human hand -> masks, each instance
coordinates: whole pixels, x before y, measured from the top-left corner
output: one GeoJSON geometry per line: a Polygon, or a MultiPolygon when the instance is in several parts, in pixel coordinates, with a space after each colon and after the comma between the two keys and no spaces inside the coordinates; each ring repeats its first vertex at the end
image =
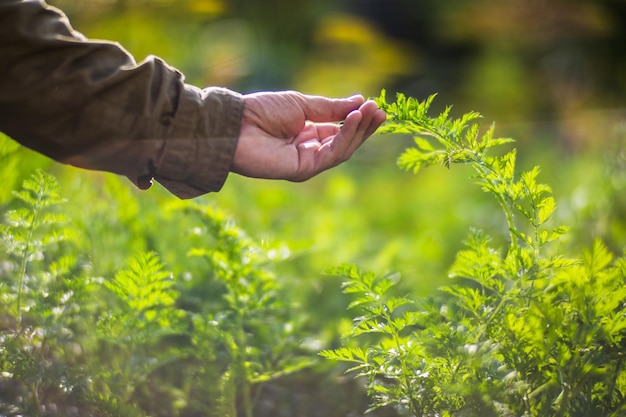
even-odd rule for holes
{"type": "Polygon", "coordinates": [[[311,96],[292,91],[283,92],[266,92],[244,95],[244,108],[239,139],[233,160],[231,170],[244,176],[271,179],[284,179],[297,182],[306,180],[349,159],[356,149],[384,122],[386,115],[373,101],[367,101],[359,95],[341,99],[334,99],[318,96],[311,96]]]}

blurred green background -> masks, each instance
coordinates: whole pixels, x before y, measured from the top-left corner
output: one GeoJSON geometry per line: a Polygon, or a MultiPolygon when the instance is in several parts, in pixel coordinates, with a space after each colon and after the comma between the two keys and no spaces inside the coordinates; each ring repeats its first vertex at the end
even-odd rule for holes
{"type": "MultiPolygon", "coordinates": [[[[616,253],[625,250],[626,234],[626,1],[618,0],[421,0],[57,0],[49,2],[67,12],[74,27],[89,37],[119,42],[139,60],[155,54],[184,73],[188,82],[200,86],[224,86],[240,92],[293,89],[312,94],[343,96],[358,93],[374,97],[387,88],[389,98],[397,91],[421,99],[437,92],[435,111],[452,104],[455,115],[472,109],[483,114],[485,126],[496,123],[496,135],[515,138],[520,171],[541,165],[541,181],[552,186],[558,205],[558,221],[572,228],[563,245],[576,250],[600,236],[616,253]]],[[[472,185],[469,169],[434,167],[415,175],[398,170],[394,162],[402,150],[413,142],[410,137],[375,135],[348,162],[303,184],[247,179],[232,174],[221,192],[198,198],[228,211],[245,231],[281,253],[277,271],[291,285],[294,302],[310,313],[311,334],[327,343],[338,338],[348,318],[339,279],[323,273],[344,261],[378,273],[400,272],[401,290],[410,296],[428,295],[447,280],[447,270],[470,227],[483,228],[500,239],[507,234],[495,202],[472,185]]],[[[23,148],[0,169],[4,181],[0,201],[7,202],[10,193],[34,168],[44,166],[60,178],[64,195],[69,196],[73,218],[89,233],[91,252],[107,254],[94,259],[94,275],[106,277],[122,265],[130,250],[157,250],[166,264],[179,256],[177,242],[189,225],[169,222],[166,207],[174,199],[157,185],[145,192],[137,191],[127,180],[108,174],[82,171],[54,163],[23,148]]],[[[168,265],[175,273],[184,274],[184,265],[168,265]]]]}

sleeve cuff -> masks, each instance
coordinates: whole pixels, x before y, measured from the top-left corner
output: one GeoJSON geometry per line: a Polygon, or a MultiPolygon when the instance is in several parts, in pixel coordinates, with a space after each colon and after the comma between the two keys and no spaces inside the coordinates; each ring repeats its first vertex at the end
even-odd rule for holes
{"type": "MultiPolygon", "coordinates": [[[[171,134],[164,147],[153,174],[154,179],[176,196],[183,199],[193,198],[209,192],[219,191],[227,179],[238,140],[243,108],[243,99],[240,94],[224,88],[209,88],[202,90],[190,85],[186,85],[181,94],[178,112],[171,128],[171,134]]],[[[137,182],[140,187],[141,179],[137,182]]]]}

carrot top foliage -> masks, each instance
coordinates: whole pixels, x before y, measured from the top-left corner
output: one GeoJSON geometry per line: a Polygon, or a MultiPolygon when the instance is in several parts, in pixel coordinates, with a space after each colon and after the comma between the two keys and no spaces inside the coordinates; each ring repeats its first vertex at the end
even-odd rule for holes
{"type": "Polygon", "coordinates": [[[400,168],[416,172],[427,165],[440,164],[449,167],[455,163],[469,164],[475,171],[474,180],[482,190],[492,195],[502,211],[508,234],[508,246],[496,249],[485,231],[476,228],[471,231],[450,270],[451,283],[443,287],[439,298],[413,300],[393,294],[396,276],[377,276],[351,265],[340,266],[331,273],[345,277],[344,292],[354,296],[350,308],[359,311],[343,347],[321,351],[323,357],[353,363],[351,371],[366,379],[373,409],[393,404],[402,414],[418,416],[619,416],[626,410],[626,376],[623,351],[626,333],[626,259],[616,258],[599,240],[581,254],[558,253],[552,244],[567,232],[567,227],[550,225],[556,206],[550,187],[539,182],[539,167],[518,173],[515,148],[499,156],[488,153],[494,148],[510,143],[511,139],[495,138],[493,125],[481,134],[478,113],[470,112],[454,120],[449,107],[436,117],[429,116],[428,111],[434,96],[422,102],[399,94],[395,102],[387,103],[384,91],[376,102],[388,113],[388,121],[383,129],[386,133],[415,135],[415,146],[406,150],[398,160],[400,168]]]}

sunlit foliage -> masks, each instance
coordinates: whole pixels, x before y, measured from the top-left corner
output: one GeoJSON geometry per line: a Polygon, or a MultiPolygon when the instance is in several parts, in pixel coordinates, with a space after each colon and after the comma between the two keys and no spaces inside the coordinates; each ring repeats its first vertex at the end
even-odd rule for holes
{"type": "Polygon", "coordinates": [[[510,142],[493,137],[493,126],[481,135],[473,122],[479,114],[469,112],[458,119],[449,118],[449,108],[435,118],[427,115],[433,97],[423,102],[399,94],[395,102],[388,104],[383,93],[378,102],[391,116],[386,131],[416,134],[416,146],[407,150],[399,159],[400,167],[415,171],[423,165],[461,163],[471,165],[476,172],[475,181],[500,204],[509,235],[507,248],[496,248],[484,231],[476,229],[471,232],[450,270],[453,283],[442,288],[443,298],[412,301],[389,293],[396,280],[359,271],[353,266],[344,266],[332,272],[345,277],[344,292],[355,296],[349,307],[358,310],[345,347],[323,351],[321,356],[354,364],[350,371],[366,377],[373,408],[393,405],[403,414],[418,416],[558,416],[621,415],[625,409],[626,377],[622,364],[622,351],[626,333],[625,257],[616,258],[599,240],[580,254],[554,252],[549,245],[568,231],[564,226],[548,226],[556,206],[549,187],[538,182],[538,167],[519,173],[515,167],[515,150],[500,156],[487,156],[489,148],[510,142]],[[358,338],[364,334],[378,335],[372,340],[358,338]]]}

